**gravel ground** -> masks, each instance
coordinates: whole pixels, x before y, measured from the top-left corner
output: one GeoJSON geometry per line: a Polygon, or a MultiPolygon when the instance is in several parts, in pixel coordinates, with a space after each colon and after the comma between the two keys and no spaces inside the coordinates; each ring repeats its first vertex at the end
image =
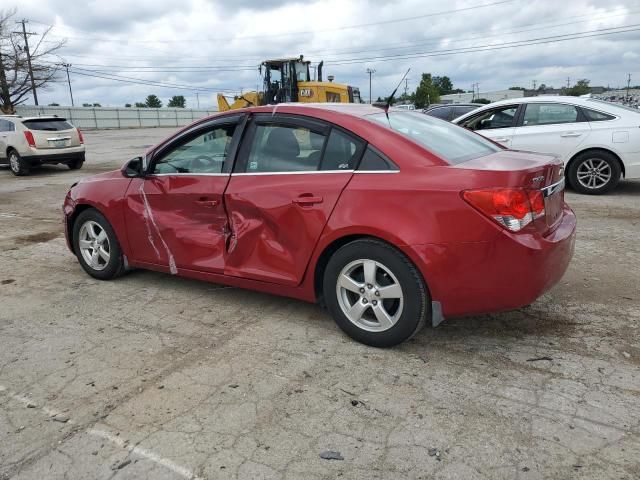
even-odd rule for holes
{"type": "Polygon", "coordinates": [[[99,282],[86,275],[64,245],[59,208],[69,185],[80,177],[114,168],[171,132],[167,129],[85,132],[88,161],[80,172],[62,166],[42,168],[29,177],[17,178],[0,168],[0,479],[183,479],[187,478],[391,479],[640,479],[640,306],[638,295],[640,280],[640,181],[624,181],[616,192],[604,197],[566,196],[580,219],[575,258],[561,283],[529,307],[508,313],[449,320],[436,329],[428,328],[399,348],[382,350],[365,347],[345,337],[321,308],[298,301],[137,270],[113,282],[99,282]]]}

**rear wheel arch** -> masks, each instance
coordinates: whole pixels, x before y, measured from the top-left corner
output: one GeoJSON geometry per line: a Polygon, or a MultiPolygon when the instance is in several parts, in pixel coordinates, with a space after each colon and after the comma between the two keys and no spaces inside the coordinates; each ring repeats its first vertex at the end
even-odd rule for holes
{"type": "Polygon", "coordinates": [[[429,296],[432,296],[429,287],[429,283],[416,263],[413,258],[400,248],[383,238],[374,235],[362,234],[350,234],[335,239],[325,247],[315,264],[314,273],[314,291],[315,297],[320,304],[324,304],[323,291],[323,281],[326,268],[331,257],[336,252],[342,247],[357,240],[374,240],[382,243],[395,250],[405,257],[415,268],[422,281],[429,296]]]}
{"type": "Polygon", "coordinates": [[[570,167],[577,157],[587,152],[594,153],[602,152],[611,155],[616,158],[620,166],[623,176],[626,176],[625,167],[619,155],[612,151],[606,148],[595,147],[581,150],[575,153],[566,164],[565,175],[569,172],[570,167]]]}

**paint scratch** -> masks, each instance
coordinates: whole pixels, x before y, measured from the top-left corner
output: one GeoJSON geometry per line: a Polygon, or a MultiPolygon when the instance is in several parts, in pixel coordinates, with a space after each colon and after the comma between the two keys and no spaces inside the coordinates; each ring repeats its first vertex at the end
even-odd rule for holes
{"type": "Polygon", "coordinates": [[[148,238],[158,258],[160,258],[160,254],[155,244],[149,222],[150,220],[167,254],[169,263],[170,272],[174,275],[178,273],[174,258],[168,246],[164,240],[156,223],[154,217],[144,190],[144,182],[140,183],[139,191],[143,199],[144,209],[143,216],[147,228],[148,238]]]}

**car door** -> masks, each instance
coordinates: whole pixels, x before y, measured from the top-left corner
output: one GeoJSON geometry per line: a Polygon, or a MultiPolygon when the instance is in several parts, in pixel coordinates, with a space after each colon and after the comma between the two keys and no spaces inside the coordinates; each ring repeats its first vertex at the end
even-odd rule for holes
{"type": "Polygon", "coordinates": [[[231,236],[225,262],[225,274],[286,285],[296,285],[301,282],[309,260],[322,231],[341,193],[351,178],[355,164],[364,149],[364,143],[352,137],[347,133],[327,124],[293,115],[263,115],[253,116],[225,194],[225,202],[230,220],[231,236]]]}
{"type": "Polygon", "coordinates": [[[551,102],[547,103],[536,103],[524,104],[525,109],[520,123],[515,130],[512,145],[514,149],[554,154],[559,156],[566,162],[570,157],[587,138],[591,131],[589,123],[578,107],[568,104],[551,102]]]}
{"type": "Polygon", "coordinates": [[[174,274],[180,269],[186,269],[217,273],[223,273],[227,226],[227,218],[223,201],[223,194],[229,180],[231,167],[239,139],[243,116],[239,115],[217,119],[189,130],[157,149],[148,161],[147,174],[142,178],[134,178],[127,191],[125,210],[125,219],[133,261],[167,267],[174,274]]]}
{"type": "Polygon", "coordinates": [[[512,140],[519,107],[517,104],[510,104],[481,111],[465,119],[457,124],[476,132],[488,138],[509,148],[512,148],[512,140]]]}
{"type": "Polygon", "coordinates": [[[7,157],[6,152],[9,140],[9,136],[12,132],[14,126],[9,120],[0,119],[0,160],[6,161],[7,157]]]}

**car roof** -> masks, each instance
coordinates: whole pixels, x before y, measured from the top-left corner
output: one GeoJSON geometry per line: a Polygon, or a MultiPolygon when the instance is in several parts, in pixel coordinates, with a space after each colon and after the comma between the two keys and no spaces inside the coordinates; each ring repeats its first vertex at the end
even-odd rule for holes
{"type": "Polygon", "coordinates": [[[498,101],[482,106],[485,107],[506,105],[516,103],[567,103],[586,106],[590,105],[594,102],[591,102],[586,98],[571,96],[561,96],[541,95],[543,96],[512,98],[498,101]]]}
{"type": "Polygon", "coordinates": [[[433,104],[428,107],[427,106],[427,110],[444,107],[476,107],[480,108],[479,107],[483,106],[483,104],[469,103],[449,103],[445,104],[433,104]]]}
{"type": "Polygon", "coordinates": [[[255,113],[275,113],[281,108],[288,113],[310,113],[309,110],[320,110],[330,112],[340,113],[353,116],[360,117],[376,113],[380,113],[382,109],[369,104],[343,103],[282,103],[275,105],[270,105],[255,107],[249,107],[243,110],[255,113]]]}

